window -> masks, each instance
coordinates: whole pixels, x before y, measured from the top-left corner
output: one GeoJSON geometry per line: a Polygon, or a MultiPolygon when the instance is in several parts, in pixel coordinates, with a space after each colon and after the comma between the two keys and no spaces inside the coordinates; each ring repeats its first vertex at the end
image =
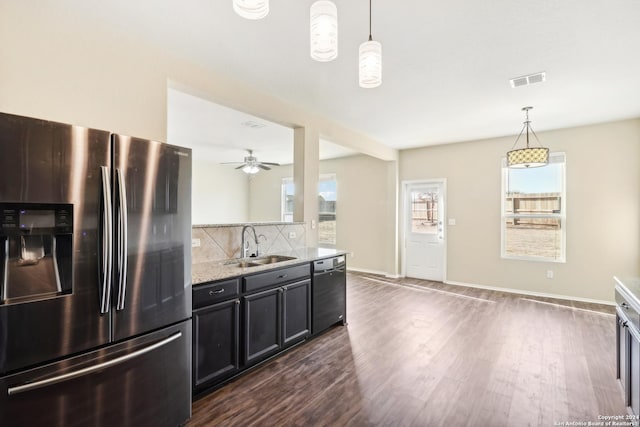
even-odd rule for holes
{"type": "Polygon", "coordinates": [[[293,179],[291,178],[285,178],[282,180],[281,211],[281,220],[284,222],[293,222],[294,198],[295,193],[293,179]]]}
{"type": "Polygon", "coordinates": [[[318,198],[319,204],[318,208],[319,220],[318,243],[326,245],[336,245],[336,204],[337,186],[335,175],[321,175],[318,184],[318,198]]]}
{"type": "Polygon", "coordinates": [[[506,167],[506,160],[503,159],[502,176],[502,258],[508,258],[560,262],[565,262],[566,209],[565,158],[564,153],[551,153],[548,166],[528,169],[511,169],[506,167]]]}
{"type": "Polygon", "coordinates": [[[410,194],[411,200],[411,209],[412,215],[411,232],[414,233],[439,235],[442,229],[439,225],[440,220],[439,195],[438,187],[434,188],[428,188],[412,190],[410,194]]]}
{"type": "MultiPolygon", "coordinates": [[[[318,221],[319,225],[318,236],[318,243],[325,245],[336,245],[336,191],[337,187],[335,175],[320,175],[318,186],[318,210],[319,216],[318,221]]],[[[281,217],[283,222],[293,222],[294,198],[295,191],[292,178],[285,178],[282,180],[281,211],[281,217]]]]}

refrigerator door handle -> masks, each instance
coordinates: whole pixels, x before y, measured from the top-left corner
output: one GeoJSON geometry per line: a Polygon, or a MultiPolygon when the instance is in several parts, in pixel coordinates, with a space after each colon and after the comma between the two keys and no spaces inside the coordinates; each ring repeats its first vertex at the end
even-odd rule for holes
{"type": "Polygon", "coordinates": [[[4,237],[4,256],[3,263],[2,286],[0,290],[0,304],[8,298],[8,270],[9,264],[8,266],[9,258],[9,241],[8,237],[4,237]]]}
{"type": "Polygon", "coordinates": [[[177,339],[181,338],[183,332],[178,332],[154,344],[131,353],[114,359],[65,374],[34,382],[8,388],[8,395],[10,396],[37,389],[94,373],[119,364],[126,362],[162,347],[177,339]]]}
{"type": "Polygon", "coordinates": [[[128,254],[127,250],[128,238],[127,224],[128,220],[127,213],[127,203],[126,186],[123,174],[121,170],[116,168],[116,177],[118,188],[118,219],[117,232],[118,279],[118,290],[116,310],[123,310],[125,307],[127,280],[127,262],[128,254]]]}
{"type": "Polygon", "coordinates": [[[103,207],[102,216],[102,252],[101,256],[102,272],[102,279],[100,300],[100,309],[102,314],[108,313],[110,308],[111,290],[112,258],[113,238],[112,234],[113,230],[110,179],[109,167],[101,166],[103,207]]]}

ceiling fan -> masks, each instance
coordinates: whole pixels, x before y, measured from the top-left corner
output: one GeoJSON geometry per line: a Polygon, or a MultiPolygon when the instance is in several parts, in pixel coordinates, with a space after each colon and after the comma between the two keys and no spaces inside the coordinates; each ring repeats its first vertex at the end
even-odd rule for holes
{"type": "Polygon", "coordinates": [[[253,156],[253,150],[247,149],[249,155],[244,157],[244,162],[226,162],[221,164],[241,164],[234,169],[240,169],[247,174],[252,175],[257,173],[261,170],[259,169],[268,170],[272,169],[268,166],[280,166],[280,163],[264,162],[260,162],[257,158],[253,156]]]}

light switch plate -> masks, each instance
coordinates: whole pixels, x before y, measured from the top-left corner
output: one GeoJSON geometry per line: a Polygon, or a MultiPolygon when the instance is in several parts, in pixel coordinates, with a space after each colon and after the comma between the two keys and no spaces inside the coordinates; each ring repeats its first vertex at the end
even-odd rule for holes
{"type": "Polygon", "coordinates": [[[196,238],[192,238],[192,247],[200,247],[201,245],[200,239],[196,238]]]}
{"type": "Polygon", "coordinates": [[[449,218],[448,221],[448,225],[451,226],[455,226],[456,224],[456,219],[454,218],[449,218]]]}
{"type": "Polygon", "coordinates": [[[289,239],[293,239],[296,238],[296,232],[292,231],[291,230],[288,234],[289,239]]]}

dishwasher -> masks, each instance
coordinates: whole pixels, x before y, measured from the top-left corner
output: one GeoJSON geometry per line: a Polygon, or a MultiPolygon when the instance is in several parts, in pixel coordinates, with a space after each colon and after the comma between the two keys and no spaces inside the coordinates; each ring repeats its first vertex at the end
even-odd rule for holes
{"type": "Polygon", "coordinates": [[[346,258],[344,255],[320,260],[313,262],[312,290],[312,305],[313,309],[312,322],[312,334],[317,334],[327,329],[331,326],[339,322],[344,325],[346,324],[346,258]]]}

